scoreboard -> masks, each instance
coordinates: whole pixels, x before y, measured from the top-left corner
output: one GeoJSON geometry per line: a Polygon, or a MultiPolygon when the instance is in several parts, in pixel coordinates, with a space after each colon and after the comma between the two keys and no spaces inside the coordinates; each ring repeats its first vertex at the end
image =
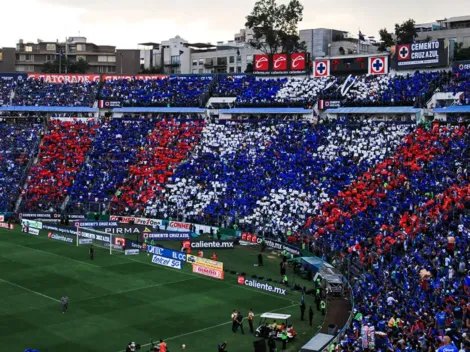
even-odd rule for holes
{"type": "Polygon", "coordinates": [[[347,75],[352,73],[357,74],[368,74],[368,61],[366,57],[359,57],[357,58],[344,58],[332,59],[330,63],[330,75],[347,75]]]}

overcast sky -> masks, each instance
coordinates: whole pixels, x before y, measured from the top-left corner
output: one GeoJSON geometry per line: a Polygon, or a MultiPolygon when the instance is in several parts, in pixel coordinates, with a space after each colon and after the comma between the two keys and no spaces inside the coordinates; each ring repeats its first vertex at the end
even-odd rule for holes
{"type": "MultiPolygon", "coordinates": [[[[14,47],[19,38],[28,41],[35,41],[39,38],[47,41],[63,40],[68,36],[86,36],[89,42],[105,45],[114,45],[122,49],[135,49],[138,43],[148,41],[159,42],[178,35],[191,42],[211,42],[231,40],[236,32],[244,26],[245,18],[252,10],[255,0],[15,0],[0,0],[2,11],[0,47],[14,47]]],[[[300,24],[299,29],[317,28],[323,27],[349,31],[356,36],[359,27],[364,34],[378,36],[378,30],[384,27],[393,31],[394,24],[412,17],[418,23],[424,23],[447,17],[470,14],[469,0],[452,0],[450,7],[441,0],[399,0],[389,1],[367,0],[328,0],[303,0],[304,8],[304,20],[300,24]],[[469,13],[461,13],[460,9],[466,8],[469,13]]],[[[284,3],[288,0],[277,0],[284,3]]]]}

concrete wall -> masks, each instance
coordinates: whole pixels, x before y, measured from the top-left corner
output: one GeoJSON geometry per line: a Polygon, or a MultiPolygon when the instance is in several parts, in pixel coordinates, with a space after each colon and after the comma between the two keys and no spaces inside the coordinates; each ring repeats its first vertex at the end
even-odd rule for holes
{"type": "Polygon", "coordinates": [[[16,54],[15,48],[1,48],[0,51],[2,58],[0,61],[0,73],[13,73],[15,72],[15,68],[16,54]]]}

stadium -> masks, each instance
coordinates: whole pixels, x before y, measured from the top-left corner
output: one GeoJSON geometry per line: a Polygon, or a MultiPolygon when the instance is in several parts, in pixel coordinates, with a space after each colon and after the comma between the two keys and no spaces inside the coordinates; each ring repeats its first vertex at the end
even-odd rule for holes
{"type": "MultiPolygon", "coordinates": [[[[321,55],[312,43],[299,43],[307,31],[289,32],[260,26],[254,8],[242,36],[252,35],[251,41],[226,48],[181,41],[177,56],[161,51],[162,73],[128,71],[127,67],[96,72],[90,59],[86,72],[70,73],[71,45],[86,45],[65,42],[65,58],[56,42],[58,72],[2,70],[9,54],[5,48],[0,54],[0,207],[0,350],[36,352],[228,351],[232,352],[297,351],[307,352],[400,351],[470,352],[470,60],[463,46],[445,36],[451,31],[466,33],[470,25],[468,16],[439,21],[440,30],[406,21],[389,40],[382,30],[380,43],[359,33],[358,38],[349,38],[341,31],[321,55]],[[181,73],[184,59],[192,71],[181,73]],[[238,55],[247,67],[237,69],[238,55]],[[280,36],[274,43],[266,32],[280,36]],[[253,62],[245,64],[246,49],[253,62]]],[[[43,55],[53,44],[38,42],[37,47],[23,42],[17,47],[16,68],[24,55],[43,55]]]]}

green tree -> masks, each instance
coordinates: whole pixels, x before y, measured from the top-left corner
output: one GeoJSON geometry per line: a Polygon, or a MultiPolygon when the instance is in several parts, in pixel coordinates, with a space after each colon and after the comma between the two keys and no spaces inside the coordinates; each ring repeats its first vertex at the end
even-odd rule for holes
{"type": "Polygon", "coordinates": [[[342,46],[338,48],[340,55],[345,55],[345,50],[342,46]]]}
{"type": "Polygon", "coordinates": [[[87,73],[90,66],[88,62],[82,59],[76,61],[72,61],[68,59],[62,58],[61,60],[57,59],[45,63],[42,69],[42,73],[66,73],[83,74],[87,73]],[[60,65],[60,70],[59,68],[60,65]]]}
{"type": "Polygon", "coordinates": [[[245,73],[253,73],[254,67],[253,68],[253,63],[248,63],[246,67],[245,73]]]}
{"type": "Polygon", "coordinates": [[[408,19],[410,20],[404,21],[400,26],[399,24],[395,24],[395,33],[397,41],[400,44],[412,43],[418,36],[417,33],[415,26],[415,21],[412,19],[408,19]]]}
{"type": "Polygon", "coordinates": [[[251,14],[246,17],[246,26],[254,31],[254,39],[250,44],[255,48],[266,54],[272,54],[280,52],[290,53],[296,51],[301,51],[305,50],[305,43],[301,42],[298,33],[298,24],[303,20],[303,6],[299,0],[292,0],[286,5],[284,4],[278,5],[275,0],[258,0],[255,4],[251,14]]]}
{"type": "Polygon", "coordinates": [[[145,68],[143,64],[141,64],[139,73],[142,74],[164,74],[163,67],[159,67],[153,66],[148,69],[145,68]]]}
{"type": "Polygon", "coordinates": [[[455,61],[464,60],[470,60],[470,48],[463,48],[463,43],[461,42],[457,43],[455,43],[454,50],[454,59],[455,61]]]}
{"type": "Polygon", "coordinates": [[[380,52],[384,52],[387,51],[387,48],[390,48],[394,43],[393,39],[392,34],[388,32],[386,28],[384,28],[379,30],[380,40],[380,42],[377,50],[380,52]]]}

